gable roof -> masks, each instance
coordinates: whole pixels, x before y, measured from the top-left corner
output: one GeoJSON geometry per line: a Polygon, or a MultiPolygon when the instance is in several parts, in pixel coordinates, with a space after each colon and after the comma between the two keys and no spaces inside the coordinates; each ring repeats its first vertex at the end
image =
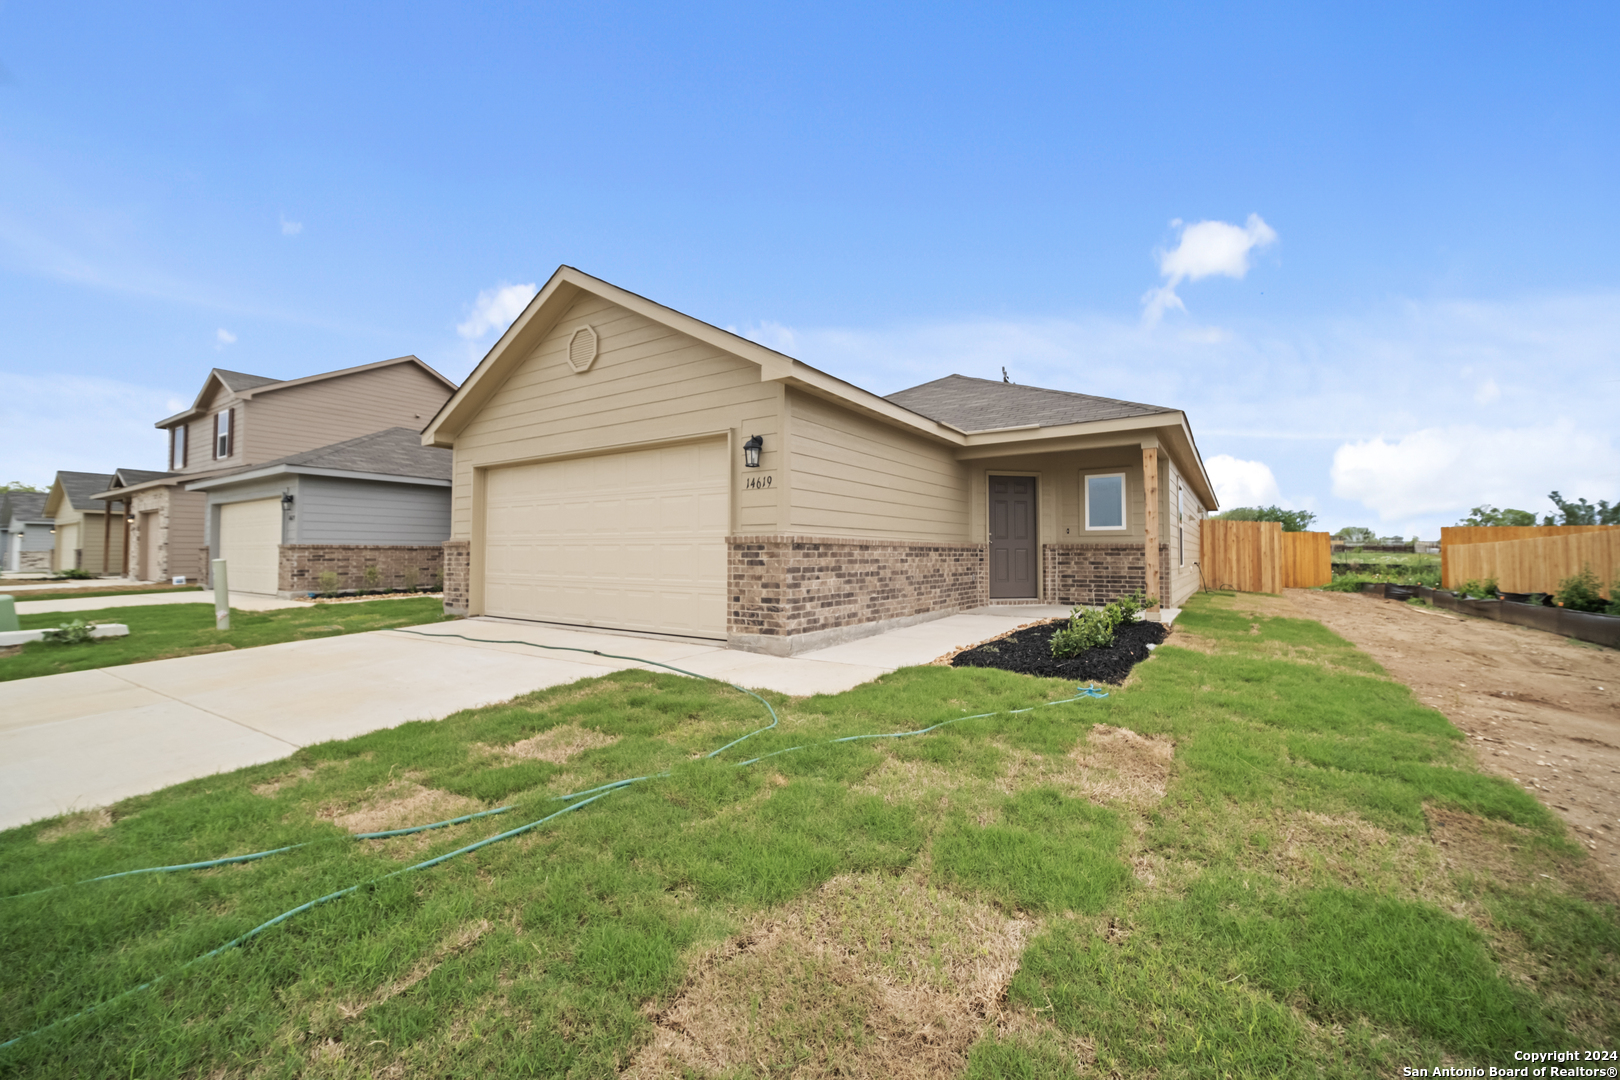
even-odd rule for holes
{"type": "Polygon", "coordinates": [[[583,293],[596,296],[735,357],[759,365],[761,381],[775,381],[917,435],[953,447],[960,456],[985,456],[1017,450],[1032,451],[1056,445],[1058,440],[1158,440],[1182,460],[1194,488],[1206,506],[1218,505],[1184,411],[1066,392],[952,376],[884,398],[791,357],[562,264],[425,427],[420,438],[425,445],[448,448],[523,361],[529,357],[583,293]]]}
{"type": "Polygon", "coordinates": [[[966,433],[991,432],[1031,426],[1045,427],[1177,412],[1173,409],[1065,391],[975,378],[954,374],[886,396],[888,400],[966,433]]]}
{"type": "Polygon", "coordinates": [[[452,391],[456,391],[456,384],[413,355],[407,355],[390,359],[287,380],[276,379],[213,368],[210,372],[196,398],[190,408],[156,422],[155,427],[164,428],[196,417],[206,411],[203,404],[209,396],[211,388],[217,383],[238,399],[249,400],[260,394],[402,364],[414,365],[452,391]]]}
{"type": "Polygon", "coordinates": [[[54,502],[58,489],[69,507],[75,510],[101,512],[107,507],[93,498],[94,494],[105,491],[113,481],[113,475],[81,472],[59,471],[52,491],[47,498],[47,504],[54,502]]]}
{"type": "Polygon", "coordinates": [[[120,468],[115,471],[114,478],[112,486],[120,488],[132,486],[177,475],[171,472],[120,468]]]}
{"type": "Polygon", "coordinates": [[[247,479],[278,473],[303,473],[321,475],[354,474],[370,477],[428,481],[448,485],[452,477],[453,452],[423,445],[420,434],[412,428],[395,427],[207,478],[187,485],[187,490],[206,490],[247,479]]]}
{"type": "Polygon", "coordinates": [[[0,528],[8,529],[13,520],[24,522],[43,522],[51,520],[42,513],[49,493],[19,492],[7,492],[0,496],[0,528]]]}

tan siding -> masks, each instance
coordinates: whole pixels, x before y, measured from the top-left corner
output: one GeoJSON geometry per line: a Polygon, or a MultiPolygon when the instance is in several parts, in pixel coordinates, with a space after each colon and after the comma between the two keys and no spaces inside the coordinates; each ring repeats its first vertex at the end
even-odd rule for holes
{"type": "Polygon", "coordinates": [[[449,389],[413,363],[403,363],[262,393],[238,407],[238,449],[249,463],[261,463],[397,426],[420,430],[449,397],[449,389]]]}
{"type": "Polygon", "coordinates": [[[162,541],[165,545],[166,577],[183,576],[193,583],[205,577],[202,552],[205,535],[204,519],[207,497],[203,492],[188,492],[178,488],[170,489],[168,511],[168,531],[162,541]]]}
{"type": "Polygon", "coordinates": [[[455,441],[452,537],[473,538],[475,470],[490,465],[619,448],[730,431],[734,437],[726,452],[732,473],[734,527],[744,521],[751,530],[776,530],[776,485],[781,483],[781,386],[760,382],[758,367],[601,299],[582,295],[533,352],[509,375],[455,441]],[[599,337],[597,358],[585,373],[575,373],[566,360],[567,346],[575,331],[588,323],[599,337]],[[766,440],[761,470],[742,469],[740,441],[754,433],[766,440]],[[746,490],[743,473],[773,477],[770,489],[746,490]]]}
{"type": "Polygon", "coordinates": [[[790,533],[833,536],[864,536],[960,543],[968,540],[967,469],[955,460],[951,450],[800,392],[790,392],[792,476],[790,533]]]}

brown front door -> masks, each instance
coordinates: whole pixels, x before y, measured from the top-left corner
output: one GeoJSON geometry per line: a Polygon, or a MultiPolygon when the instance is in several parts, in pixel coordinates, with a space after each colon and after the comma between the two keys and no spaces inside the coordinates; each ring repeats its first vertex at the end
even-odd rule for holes
{"type": "Polygon", "coordinates": [[[989,481],[990,565],[989,597],[993,598],[1034,598],[1036,594],[1035,556],[1036,552],[1036,481],[1034,477],[990,476],[989,481]]]}

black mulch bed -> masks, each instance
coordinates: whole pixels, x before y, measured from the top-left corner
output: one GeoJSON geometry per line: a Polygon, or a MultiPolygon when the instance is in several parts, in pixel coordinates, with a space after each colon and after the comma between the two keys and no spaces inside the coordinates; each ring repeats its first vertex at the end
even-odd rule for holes
{"type": "Polygon", "coordinates": [[[1052,636],[1067,623],[1064,619],[1024,630],[956,655],[951,662],[954,667],[992,667],[1036,676],[1121,684],[1134,665],[1150,657],[1149,645],[1160,644],[1168,634],[1165,626],[1159,622],[1140,621],[1118,627],[1112,647],[1091,649],[1071,659],[1057,660],[1052,655],[1049,642],[1052,636]]]}

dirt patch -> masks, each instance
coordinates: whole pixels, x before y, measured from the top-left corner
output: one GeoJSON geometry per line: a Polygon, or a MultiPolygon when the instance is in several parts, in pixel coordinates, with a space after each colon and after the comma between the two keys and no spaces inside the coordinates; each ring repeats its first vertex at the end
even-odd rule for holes
{"type": "Polygon", "coordinates": [[[410,780],[395,780],[358,805],[345,804],[324,806],[317,815],[350,832],[371,832],[410,827],[460,816],[483,809],[482,804],[470,798],[439,790],[426,788],[410,780]]]}
{"type": "Polygon", "coordinates": [[[1533,629],[1427,610],[1366,595],[1289,589],[1285,594],[1291,615],[1312,617],[1355,644],[1467,734],[1483,769],[1513,779],[1568,823],[1613,887],[1620,884],[1620,652],[1571,641],[1533,629]]]}
{"type": "Polygon", "coordinates": [[[1161,802],[1166,792],[1174,750],[1174,741],[1164,737],[1146,737],[1127,729],[1098,724],[1092,727],[1084,743],[1073,750],[1069,756],[1074,765],[1073,785],[1090,800],[1104,805],[1118,801],[1138,809],[1148,809],[1161,802]]]}
{"type": "Polygon", "coordinates": [[[487,748],[492,752],[514,757],[544,761],[561,765],[584,751],[612,745],[619,739],[569,722],[553,728],[527,739],[503,747],[487,748]]]}
{"type": "Polygon", "coordinates": [[[72,835],[97,831],[111,826],[114,820],[110,811],[106,808],[98,808],[69,815],[53,825],[47,826],[38,833],[36,838],[39,843],[51,843],[72,835]]]}
{"type": "Polygon", "coordinates": [[[1036,625],[956,655],[950,663],[956,667],[990,667],[1043,677],[1104,682],[1117,685],[1124,682],[1133,667],[1151,655],[1151,649],[1165,640],[1166,628],[1158,622],[1142,621],[1125,624],[1116,629],[1113,646],[1090,649],[1073,658],[1058,661],[1051,653],[1050,642],[1054,634],[1066,624],[1064,620],[1036,625]]]}
{"type": "Polygon", "coordinates": [[[273,796],[285,789],[301,782],[314,775],[314,770],[309,768],[301,768],[295,772],[287,774],[269,781],[250,787],[250,791],[254,794],[267,797],[273,796]]]}
{"type": "Polygon", "coordinates": [[[794,1077],[929,1077],[961,1073],[971,1045],[1003,1017],[1002,998],[1035,923],[1007,918],[994,909],[933,888],[913,876],[860,875],[835,878],[804,901],[754,921],[743,933],[695,960],[684,991],[666,1010],[654,1016],[655,1035],[623,1075],[644,1079],[748,1071],[761,1067],[790,1070],[794,1077]]]}

